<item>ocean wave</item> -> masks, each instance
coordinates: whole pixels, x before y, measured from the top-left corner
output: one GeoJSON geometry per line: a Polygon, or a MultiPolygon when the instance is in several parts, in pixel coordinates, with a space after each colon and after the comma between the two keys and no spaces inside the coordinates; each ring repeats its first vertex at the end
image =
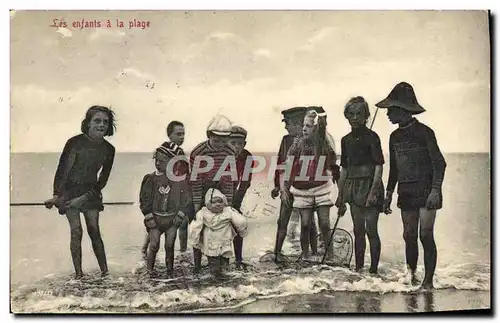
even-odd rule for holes
{"type": "MultiPolygon", "coordinates": [[[[217,281],[206,275],[196,279],[191,275],[181,276],[174,279],[162,279],[152,280],[144,277],[142,265],[132,273],[101,279],[97,274],[89,275],[84,281],[75,281],[66,277],[50,277],[31,286],[23,286],[13,290],[11,296],[12,308],[15,313],[73,312],[195,312],[218,308],[228,308],[240,306],[260,299],[296,295],[316,294],[331,291],[389,293],[406,293],[413,292],[418,288],[410,285],[404,264],[395,264],[380,263],[380,276],[371,276],[366,274],[352,272],[347,268],[316,265],[307,267],[280,269],[267,266],[250,268],[247,272],[229,272],[225,280],[217,281]]],[[[490,265],[462,264],[436,269],[434,284],[436,289],[446,289],[490,291],[490,265]]],[[[419,274],[423,273],[423,267],[418,267],[419,274]]]]}

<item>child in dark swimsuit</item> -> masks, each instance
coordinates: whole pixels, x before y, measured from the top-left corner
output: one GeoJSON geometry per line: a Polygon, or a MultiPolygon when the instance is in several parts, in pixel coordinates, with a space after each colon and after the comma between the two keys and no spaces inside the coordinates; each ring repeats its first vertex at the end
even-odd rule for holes
{"type": "Polygon", "coordinates": [[[92,106],[88,110],[84,119],[81,124],[82,134],[73,137],[68,140],[60,157],[54,180],[54,196],[45,202],[47,209],[55,205],[61,215],[66,215],[70,226],[71,234],[70,248],[75,272],[75,276],[78,280],[83,277],[81,244],[82,236],[82,227],[80,217],[80,213],[84,214],[88,232],[102,275],[107,276],[108,270],[104,246],[101,236],[99,225],[99,212],[103,211],[102,190],[106,186],[114,161],[115,149],[104,137],[113,135],[115,130],[114,113],[108,108],[101,106],[92,106]]]}
{"type": "Polygon", "coordinates": [[[397,206],[401,209],[404,231],[403,235],[406,246],[406,262],[412,277],[410,282],[417,285],[416,270],[418,259],[418,238],[419,232],[424,251],[425,278],[422,282],[422,289],[429,290],[433,288],[433,277],[437,260],[437,250],[433,235],[436,212],[442,208],[443,199],[442,194],[442,185],[444,178],[446,166],[446,162],[440,150],[433,130],[416,119],[414,115],[424,112],[425,110],[418,102],[412,86],[404,81],[395,86],[386,99],[376,104],[379,108],[388,108],[387,115],[391,123],[400,125],[391,133],[389,142],[390,156],[390,167],[385,204],[386,213],[389,213],[393,194],[396,184],[398,185],[398,197],[397,206]]]}
{"type": "Polygon", "coordinates": [[[339,192],[336,204],[339,209],[344,208],[345,203],[349,203],[353,222],[355,241],[355,265],[356,271],[361,271],[364,265],[364,259],[366,244],[366,234],[370,244],[371,265],[369,270],[370,274],[377,274],[380,255],[381,245],[377,227],[379,214],[382,210],[384,195],[384,191],[382,183],[382,169],[384,160],[379,138],[377,134],[365,126],[370,115],[367,102],[361,96],[350,99],[345,106],[344,115],[351,125],[352,131],[341,139],[341,173],[339,183],[339,192]]]}

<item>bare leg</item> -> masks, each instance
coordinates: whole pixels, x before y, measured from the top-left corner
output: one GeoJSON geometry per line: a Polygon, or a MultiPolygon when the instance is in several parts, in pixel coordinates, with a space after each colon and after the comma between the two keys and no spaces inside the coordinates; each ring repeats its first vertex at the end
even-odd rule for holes
{"type": "Polygon", "coordinates": [[[180,252],[184,252],[187,250],[188,232],[188,220],[189,219],[185,218],[182,223],[178,230],[179,230],[179,236],[180,248],[180,252]]]}
{"type": "Polygon", "coordinates": [[[317,255],[318,253],[318,233],[315,221],[314,213],[313,212],[311,217],[310,234],[310,242],[311,250],[313,255],[317,255]]]}
{"type": "Polygon", "coordinates": [[[283,201],[280,208],[280,213],[277,224],[278,228],[277,229],[276,239],[274,252],[277,259],[277,255],[281,253],[282,247],[287,233],[287,229],[290,219],[292,212],[292,208],[288,207],[283,201]]]}
{"type": "Polygon", "coordinates": [[[311,209],[299,209],[301,218],[301,243],[303,259],[305,259],[309,258],[310,233],[311,219],[313,214],[313,210],[311,209]]]}
{"type": "Polygon", "coordinates": [[[174,225],[172,225],[165,233],[165,243],[166,259],[165,259],[167,270],[167,274],[169,277],[173,275],[174,256],[175,254],[174,253],[175,243],[177,235],[177,230],[178,228],[174,225]]]}
{"type": "Polygon", "coordinates": [[[321,235],[322,235],[325,247],[325,251],[327,254],[327,258],[333,259],[333,245],[331,242],[327,250],[327,245],[330,238],[330,206],[320,206],[317,208],[318,220],[319,226],[321,231],[321,235]]]}
{"type": "Polygon", "coordinates": [[[290,239],[294,239],[295,237],[296,231],[299,224],[299,218],[300,216],[298,212],[294,210],[291,211],[291,216],[289,222],[287,235],[290,239]]]}
{"type": "Polygon", "coordinates": [[[360,271],[364,266],[364,258],[366,246],[366,240],[365,233],[366,235],[365,222],[365,216],[363,212],[363,208],[352,203],[350,206],[352,221],[353,219],[353,228],[355,239],[355,270],[360,271]]]}
{"type": "Polygon", "coordinates": [[[425,208],[421,208],[419,213],[420,219],[420,239],[422,243],[424,251],[424,256],[425,274],[424,279],[422,283],[422,287],[426,289],[433,289],[433,278],[436,266],[437,258],[437,250],[435,242],[433,233],[436,213],[436,210],[429,210],[425,208]]]}
{"type": "Polygon", "coordinates": [[[92,247],[97,259],[102,275],[104,276],[108,274],[108,270],[106,257],[104,245],[101,235],[99,225],[99,212],[96,210],[85,211],[84,214],[88,233],[90,237],[92,243],[92,247]]]}
{"type": "Polygon", "coordinates": [[[238,268],[239,266],[240,268],[243,259],[242,259],[243,239],[240,235],[236,235],[234,239],[233,240],[233,245],[235,256],[235,260],[238,268]]]}
{"type": "Polygon", "coordinates": [[[83,277],[82,264],[82,251],[81,247],[82,233],[82,229],[80,217],[80,212],[75,209],[67,209],[66,214],[70,227],[70,247],[72,258],[73,263],[75,271],[75,275],[77,279],[83,277]]]}
{"type": "Polygon", "coordinates": [[[152,274],[154,267],[157,253],[158,253],[160,246],[160,242],[161,232],[158,228],[154,228],[149,230],[150,244],[149,243],[147,262],[147,269],[150,274],[152,274]]]}
{"type": "Polygon", "coordinates": [[[149,244],[149,235],[146,229],[146,234],[144,238],[144,241],[142,247],[142,251],[141,249],[143,256],[144,260],[147,260],[147,252],[149,244]]]}
{"type": "Polygon", "coordinates": [[[381,249],[381,245],[380,238],[378,232],[378,225],[379,213],[376,208],[370,207],[363,210],[366,223],[366,231],[370,245],[370,253],[371,263],[369,272],[373,274],[378,274],[378,267],[381,249]]]}
{"type": "Polygon", "coordinates": [[[200,249],[194,248],[193,249],[194,267],[193,271],[195,274],[200,272],[201,271],[201,267],[202,253],[200,249]]]}
{"type": "Polygon", "coordinates": [[[412,277],[410,282],[414,285],[418,283],[416,276],[416,270],[418,259],[418,237],[419,215],[419,210],[409,210],[403,211],[402,209],[401,214],[403,222],[403,226],[404,230],[403,235],[405,241],[406,249],[406,259],[407,265],[411,272],[412,277]]]}

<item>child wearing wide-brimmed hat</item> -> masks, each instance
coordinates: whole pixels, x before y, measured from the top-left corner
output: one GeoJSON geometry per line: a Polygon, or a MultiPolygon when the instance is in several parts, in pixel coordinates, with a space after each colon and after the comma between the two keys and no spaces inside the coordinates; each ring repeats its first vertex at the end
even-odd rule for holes
{"type": "Polygon", "coordinates": [[[438,145],[434,132],[431,128],[418,121],[414,116],[425,111],[417,100],[413,87],[408,82],[401,82],[395,86],[386,99],[376,104],[379,108],[388,108],[387,115],[390,121],[400,126],[390,136],[389,144],[390,156],[390,167],[386,197],[384,205],[387,213],[389,213],[393,194],[396,184],[398,184],[398,196],[397,205],[401,210],[406,248],[406,261],[412,276],[412,284],[418,283],[415,273],[418,260],[418,231],[420,231],[420,238],[424,251],[425,276],[422,282],[422,289],[433,289],[433,279],[437,258],[437,251],[433,234],[436,211],[442,208],[442,185],[446,167],[446,163],[438,145]]]}

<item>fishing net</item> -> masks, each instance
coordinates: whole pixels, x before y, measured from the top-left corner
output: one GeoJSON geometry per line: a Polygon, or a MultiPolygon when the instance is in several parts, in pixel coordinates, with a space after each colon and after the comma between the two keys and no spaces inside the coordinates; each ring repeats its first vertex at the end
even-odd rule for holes
{"type": "MultiPolygon", "coordinates": [[[[333,259],[326,259],[324,263],[331,266],[336,266],[349,267],[352,259],[353,251],[353,238],[345,229],[336,228],[332,238],[331,244],[333,245],[333,259]]],[[[280,262],[287,263],[298,262],[302,260],[302,253],[297,258],[297,255],[289,255],[279,254],[278,257],[280,262]]],[[[274,261],[275,257],[274,253],[270,251],[261,256],[259,262],[267,262],[274,261]]],[[[307,260],[310,262],[318,264],[322,262],[323,257],[325,253],[324,245],[323,248],[319,248],[320,257],[315,261],[307,260]]],[[[319,239],[321,236],[320,234],[315,238],[319,239]]],[[[332,230],[331,228],[330,235],[332,230]]]]}
{"type": "Polygon", "coordinates": [[[352,259],[353,251],[353,240],[351,235],[344,229],[336,228],[332,239],[333,249],[333,258],[331,261],[327,261],[327,263],[332,265],[349,267],[352,259]]]}

